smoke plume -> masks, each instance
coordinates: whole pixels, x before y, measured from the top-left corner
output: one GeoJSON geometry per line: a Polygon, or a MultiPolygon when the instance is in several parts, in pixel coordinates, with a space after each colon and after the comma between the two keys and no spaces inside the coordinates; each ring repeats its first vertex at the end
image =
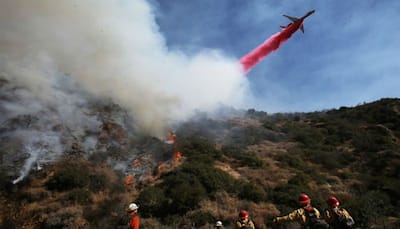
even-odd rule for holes
{"type": "Polygon", "coordinates": [[[153,9],[146,0],[124,1],[106,1],[92,0],[84,1],[64,0],[60,1],[44,0],[35,1],[13,0],[2,0],[0,4],[0,74],[8,80],[29,89],[37,100],[55,106],[59,105],[60,98],[55,96],[62,85],[58,77],[67,76],[91,94],[111,99],[128,110],[136,123],[143,131],[154,136],[164,136],[167,126],[171,123],[189,118],[195,110],[210,111],[222,104],[236,107],[241,105],[248,90],[248,84],[236,59],[225,56],[217,50],[206,50],[191,57],[182,52],[168,50],[165,41],[156,24],[153,9]]]}

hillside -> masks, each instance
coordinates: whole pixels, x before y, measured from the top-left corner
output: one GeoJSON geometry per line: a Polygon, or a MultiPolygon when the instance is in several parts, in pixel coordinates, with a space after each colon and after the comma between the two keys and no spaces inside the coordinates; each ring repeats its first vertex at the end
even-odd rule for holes
{"type": "MultiPolygon", "coordinates": [[[[400,190],[400,99],[384,99],[374,102],[351,107],[308,113],[269,114],[261,111],[249,110],[245,112],[231,110],[218,116],[200,114],[193,120],[180,125],[175,129],[176,138],[174,144],[168,144],[163,140],[140,134],[124,109],[114,103],[92,99],[82,105],[82,122],[78,125],[65,122],[60,113],[49,107],[31,113],[7,114],[2,117],[0,129],[0,205],[0,228],[122,228],[126,222],[125,209],[128,203],[134,201],[139,204],[142,221],[141,228],[208,228],[217,220],[222,220],[226,226],[234,222],[240,209],[247,209],[258,228],[271,228],[271,217],[287,213],[295,208],[298,194],[304,191],[311,196],[315,206],[324,209],[327,195],[336,194],[354,217],[359,228],[400,228],[400,190]],[[180,152],[183,158],[174,158],[175,152],[180,152]]],[[[7,87],[7,81],[0,81],[1,93],[1,110],[18,100],[10,95],[20,89],[7,87]]],[[[281,228],[296,228],[296,225],[287,224],[281,228]]]]}

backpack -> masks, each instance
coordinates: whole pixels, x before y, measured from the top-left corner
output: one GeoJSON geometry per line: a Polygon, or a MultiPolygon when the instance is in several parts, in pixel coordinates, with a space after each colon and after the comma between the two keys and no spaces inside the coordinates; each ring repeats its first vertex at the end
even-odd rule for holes
{"type": "Polygon", "coordinates": [[[252,221],[248,220],[247,222],[241,222],[239,221],[241,225],[240,229],[252,229],[251,225],[250,227],[250,222],[252,221]]]}
{"type": "Polygon", "coordinates": [[[350,219],[352,218],[348,218],[343,214],[343,210],[344,209],[340,208],[336,211],[333,211],[336,216],[337,220],[335,224],[331,226],[333,226],[333,228],[338,229],[349,229],[354,227],[354,220],[350,219]]]}
{"type": "Polygon", "coordinates": [[[304,209],[304,213],[306,217],[306,225],[302,228],[311,229],[327,229],[329,228],[329,224],[325,222],[325,220],[318,218],[313,207],[305,207],[304,209]]]}

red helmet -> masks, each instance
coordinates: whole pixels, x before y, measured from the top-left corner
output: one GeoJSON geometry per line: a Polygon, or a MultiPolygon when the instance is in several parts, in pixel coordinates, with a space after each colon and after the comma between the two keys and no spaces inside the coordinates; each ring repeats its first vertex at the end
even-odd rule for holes
{"type": "Polygon", "coordinates": [[[239,213],[239,218],[244,219],[244,218],[248,218],[249,215],[247,211],[245,210],[241,210],[239,213]]]}
{"type": "Polygon", "coordinates": [[[306,205],[310,203],[311,201],[311,200],[307,194],[302,193],[302,194],[299,195],[298,202],[302,205],[306,205]]]}
{"type": "Polygon", "coordinates": [[[326,202],[327,202],[328,206],[333,207],[338,207],[340,203],[338,199],[334,196],[329,196],[326,202]]]}

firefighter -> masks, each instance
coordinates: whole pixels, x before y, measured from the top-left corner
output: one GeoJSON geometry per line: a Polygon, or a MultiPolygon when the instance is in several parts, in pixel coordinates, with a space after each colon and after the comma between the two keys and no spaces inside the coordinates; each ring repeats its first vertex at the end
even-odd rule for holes
{"type": "Polygon", "coordinates": [[[301,207],[297,209],[285,216],[277,217],[274,218],[273,221],[274,224],[278,224],[284,222],[288,222],[293,221],[299,223],[301,226],[301,228],[328,228],[329,226],[326,222],[321,219],[320,218],[320,213],[317,208],[311,206],[311,199],[307,194],[301,193],[298,198],[298,202],[301,207]]]}
{"type": "Polygon", "coordinates": [[[331,228],[335,229],[354,228],[354,220],[346,209],[339,207],[340,203],[338,199],[334,196],[329,196],[326,202],[328,206],[328,208],[324,210],[324,215],[325,221],[329,224],[331,228]]]}
{"type": "Polygon", "coordinates": [[[138,210],[139,206],[134,203],[130,203],[127,210],[128,217],[129,215],[129,219],[128,228],[131,229],[139,229],[140,219],[138,215],[138,210]]]}
{"type": "Polygon", "coordinates": [[[239,213],[239,217],[237,221],[236,222],[236,229],[255,229],[254,223],[252,221],[249,217],[249,215],[247,211],[245,210],[241,210],[239,213]]]}
{"type": "Polygon", "coordinates": [[[221,221],[217,221],[214,228],[217,229],[223,229],[223,225],[221,221]]]}

